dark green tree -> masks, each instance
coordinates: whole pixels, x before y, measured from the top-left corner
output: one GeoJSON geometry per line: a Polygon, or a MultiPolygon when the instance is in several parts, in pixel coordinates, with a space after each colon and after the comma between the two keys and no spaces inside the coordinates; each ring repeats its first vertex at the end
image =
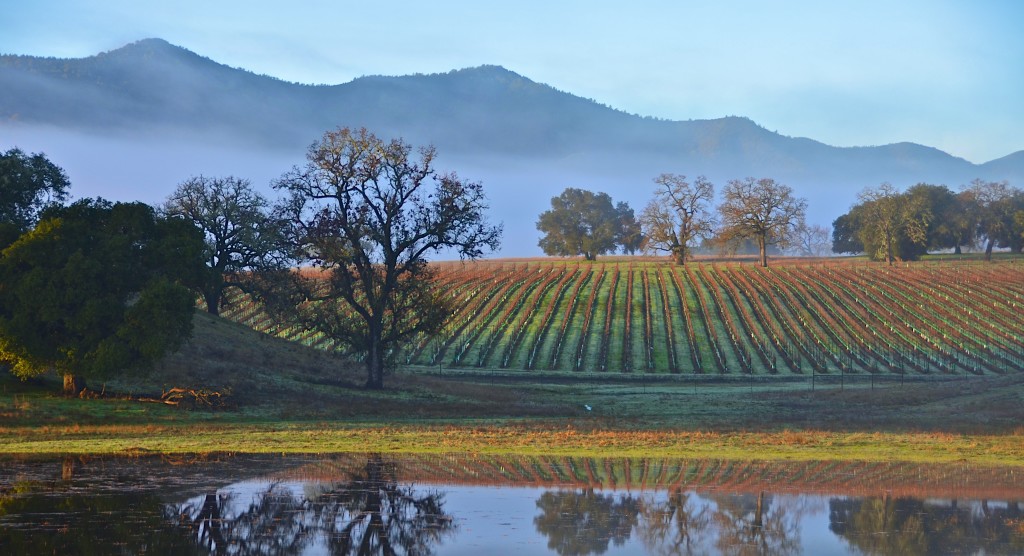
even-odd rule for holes
{"type": "Polygon", "coordinates": [[[414,157],[412,147],[399,139],[386,142],[364,129],[354,131],[346,128],[328,132],[308,149],[308,164],[283,176],[274,186],[288,195],[276,212],[287,223],[286,238],[295,261],[308,267],[303,273],[293,273],[295,289],[290,299],[278,304],[302,325],[340,341],[365,358],[368,388],[382,389],[385,368],[401,343],[420,333],[430,334],[439,331],[452,312],[445,297],[433,287],[434,272],[425,257],[442,251],[473,259],[498,246],[502,227],[489,225],[485,217],[486,205],[482,185],[451,174],[436,175],[433,167],[435,155],[433,147],[421,148],[414,157]]]}
{"type": "Polygon", "coordinates": [[[50,206],[57,205],[66,200],[69,181],[63,169],[52,163],[41,153],[28,155],[19,149],[13,148],[0,154],[0,248],[10,244],[22,233],[32,228],[35,224],[41,211],[50,206]]]}
{"type": "Polygon", "coordinates": [[[840,216],[833,221],[832,244],[832,252],[839,254],[853,254],[864,252],[864,247],[860,240],[858,232],[861,225],[862,211],[859,206],[855,206],[846,214],[840,216]]]}
{"type": "Polygon", "coordinates": [[[619,224],[619,244],[623,252],[627,254],[632,255],[636,253],[642,249],[645,239],[641,226],[635,215],[634,210],[625,202],[616,202],[616,211],[619,224]]]}
{"type": "Polygon", "coordinates": [[[15,375],[26,379],[52,370],[63,376],[65,392],[74,393],[85,387],[82,379],[107,377],[114,373],[147,368],[167,352],[178,347],[190,335],[194,303],[193,288],[202,270],[202,237],[198,230],[185,221],[159,218],[151,207],[140,203],[114,204],[100,200],[83,200],[66,207],[45,210],[38,225],[0,253],[0,360],[9,364],[15,375]]]}
{"type": "Polygon", "coordinates": [[[956,194],[944,185],[935,185],[920,183],[909,188],[905,193],[910,203],[925,208],[931,216],[927,223],[925,249],[930,250],[954,249],[956,253],[960,252],[962,247],[969,244],[969,235],[964,227],[960,225],[958,217],[963,210],[956,194]]]}
{"type": "Polygon", "coordinates": [[[284,257],[280,250],[282,234],[281,224],[270,215],[270,202],[252,188],[249,181],[235,177],[213,178],[198,176],[182,182],[166,201],[163,210],[168,216],[184,218],[204,232],[206,246],[205,259],[209,270],[200,286],[209,313],[217,315],[224,302],[226,292],[233,288],[254,295],[259,288],[261,272],[280,270],[284,263],[284,257]]]}
{"type": "Polygon", "coordinates": [[[600,255],[611,253],[621,246],[628,250],[638,247],[639,235],[636,231],[637,225],[631,208],[620,202],[617,208],[608,194],[567,187],[560,195],[551,199],[552,208],[540,214],[536,227],[544,234],[538,244],[548,256],[583,256],[587,260],[593,261],[600,255]]]}

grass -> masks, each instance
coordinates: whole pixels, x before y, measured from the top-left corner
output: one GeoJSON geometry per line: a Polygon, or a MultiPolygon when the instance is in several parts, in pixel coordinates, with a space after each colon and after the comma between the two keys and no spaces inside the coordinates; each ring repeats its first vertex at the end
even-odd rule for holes
{"type": "Polygon", "coordinates": [[[445,452],[589,455],[596,456],[670,456],[789,460],[834,459],[874,461],[967,462],[1024,466],[1024,377],[1019,374],[991,377],[916,377],[870,383],[867,377],[820,377],[794,377],[599,375],[509,371],[398,371],[387,377],[388,388],[378,392],[362,390],[363,368],[336,356],[263,335],[225,320],[197,312],[194,338],[182,351],[171,356],[149,375],[89,385],[102,397],[81,399],[58,397],[56,376],[23,384],[4,372],[0,379],[0,453],[64,454],[68,453],[299,452],[371,451],[428,453],[445,452]],[[175,386],[210,389],[228,393],[226,409],[187,408],[140,401],[175,386]]]}

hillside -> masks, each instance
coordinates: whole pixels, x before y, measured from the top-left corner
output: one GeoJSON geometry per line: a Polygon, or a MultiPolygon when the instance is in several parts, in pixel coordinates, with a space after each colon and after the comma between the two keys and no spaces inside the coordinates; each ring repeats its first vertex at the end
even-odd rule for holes
{"type": "MultiPolygon", "coordinates": [[[[392,77],[369,76],[334,85],[302,85],[234,69],[159,39],[148,39],[86,58],[66,59],[0,55],[0,127],[13,136],[40,137],[25,130],[40,128],[42,138],[73,133],[71,153],[89,151],[92,160],[114,155],[92,152],[95,136],[129,140],[133,149],[149,143],[158,152],[176,157],[174,168],[187,175],[169,177],[171,182],[211,168],[254,168],[272,152],[298,163],[306,146],[326,130],[341,126],[367,126],[382,136],[399,135],[416,144],[435,143],[445,164],[490,184],[498,218],[506,220],[515,250],[505,256],[537,252],[531,223],[549,198],[568,185],[598,188],[639,208],[649,199],[651,178],[663,172],[707,175],[718,184],[742,176],[769,176],[791,185],[810,202],[812,220],[827,223],[847,210],[861,188],[887,181],[902,187],[921,181],[959,186],[975,178],[1024,181],[1024,156],[1018,153],[984,164],[974,164],[921,144],[901,143],[877,146],[834,147],[809,138],[787,137],[740,117],[684,121],[659,120],[628,114],[534,81],[501,67],[485,66],[441,74],[392,77]],[[178,154],[178,141],[201,146],[196,153],[178,154]],[[527,200],[516,199],[509,190],[525,186],[531,189],[527,200]],[[205,159],[216,153],[223,159],[218,167],[205,159]],[[252,158],[237,160],[240,151],[252,158]]],[[[118,185],[117,168],[103,167],[103,183],[118,185]]],[[[145,199],[145,187],[133,182],[129,186],[145,199]]],[[[46,144],[22,146],[49,152],[46,144]]],[[[285,166],[266,176],[272,178],[289,169],[285,166]]]]}
{"type": "MultiPolygon", "coordinates": [[[[205,433],[230,423],[287,427],[294,423],[453,425],[505,424],[563,431],[567,425],[584,430],[785,431],[796,429],[848,431],[931,431],[1001,433],[1019,430],[1024,404],[1024,372],[995,358],[963,356],[945,370],[940,362],[928,370],[885,367],[875,358],[890,353],[878,346],[895,338],[873,340],[928,314],[937,323],[948,317],[943,294],[969,293],[967,305],[953,305],[963,329],[947,327],[949,346],[960,336],[989,338],[1009,357],[1020,358],[1021,319],[1005,319],[1007,310],[1022,301],[1019,263],[922,265],[898,276],[900,282],[878,281],[877,293],[894,290],[895,283],[908,283],[899,294],[918,295],[922,306],[905,319],[897,312],[893,320],[873,322],[864,348],[850,369],[811,372],[807,362],[801,372],[790,369],[776,350],[779,367],[774,373],[758,364],[749,375],[741,367],[717,370],[714,355],[706,354],[707,368],[697,373],[686,351],[690,341],[684,314],[670,313],[670,321],[651,316],[651,328],[665,330],[671,321],[672,342],[661,331],[650,345],[655,369],[647,371],[643,347],[632,348],[632,372],[623,369],[625,295],[619,296],[606,321],[611,280],[623,286],[634,276],[631,342],[646,347],[643,284],[658,290],[658,276],[671,277],[670,267],[617,261],[587,265],[519,261],[448,268],[445,279],[459,297],[481,290],[452,324],[440,367],[402,364],[385,378],[385,391],[363,390],[364,370],[358,362],[301,344],[318,342],[313,337],[289,334],[292,341],[268,336],[227,320],[197,311],[194,338],[147,375],[91,382],[90,390],[103,396],[94,400],[65,399],[55,395],[61,388],[55,376],[24,384],[5,371],[0,378],[0,434],[19,435],[12,427],[125,427],[124,434],[149,426],[178,426],[205,433]],[[505,320],[524,323],[524,333],[510,361],[519,361],[535,346],[553,346],[560,335],[569,349],[557,360],[566,368],[548,370],[551,352],[540,348],[536,369],[477,367],[473,356],[463,365],[450,364],[467,327],[456,333],[470,310],[492,319],[465,351],[478,357],[491,331],[496,335],[491,352],[501,357],[511,344],[501,341],[510,331],[499,322],[502,300],[526,300],[505,320]],[[216,390],[226,395],[226,405],[214,410],[201,405],[173,407],[137,400],[154,397],[173,387],[216,390]],[[509,280],[536,273],[542,281],[565,270],[560,286],[535,286],[529,295],[508,295],[508,285],[479,289],[503,269],[509,280]],[[581,371],[571,370],[579,340],[586,336],[586,345],[618,344],[606,354],[607,369],[598,369],[600,348],[586,350],[581,371]],[[570,310],[574,290],[579,308],[601,295],[589,312],[570,310]],[[676,351],[676,371],[668,370],[667,345],[676,351]],[[537,342],[538,323],[549,321],[543,341],[537,342]],[[580,335],[587,313],[594,315],[587,335],[580,335]],[[932,276],[927,285],[913,279],[914,274],[932,276]],[[573,319],[563,330],[560,319],[567,314],[573,319]]],[[[876,265],[799,265],[774,269],[771,275],[805,279],[819,271],[836,274],[835,287],[853,287],[855,276],[879,278],[890,272],[876,265]]],[[[694,270],[694,275],[717,274],[712,280],[755,279],[756,268],[717,264],[694,270]]],[[[271,329],[256,307],[240,305],[229,315],[265,330],[271,329]]],[[[767,314],[790,307],[795,291],[779,278],[778,304],[760,307],[767,314]]],[[[701,314],[692,314],[693,340],[700,351],[708,348],[701,314]]],[[[427,342],[408,351],[414,363],[431,355],[437,344],[427,342]]],[[[719,334],[726,361],[733,361],[731,338],[719,334]]],[[[838,324],[833,333],[841,336],[862,325],[848,315],[852,329],[838,324]]],[[[686,297],[692,310],[698,293],[708,299],[706,285],[686,297]]],[[[728,324],[712,316],[711,328],[721,332],[728,324]]],[[[719,290],[731,314],[736,300],[719,290]]],[[[809,323],[815,319],[810,313],[797,311],[809,323]]],[[[714,303],[707,305],[710,315],[718,314],[714,303]]],[[[653,295],[650,307],[657,308],[659,295],[653,295]]],[[[807,333],[822,333],[815,324],[807,333]]]]}
{"type": "MultiPolygon", "coordinates": [[[[769,380],[815,375],[887,378],[1002,375],[1024,371],[1024,321],[1019,317],[1024,298],[1024,269],[1014,260],[993,264],[948,261],[894,266],[848,261],[789,262],[764,269],[746,263],[697,263],[681,267],[640,259],[623,259],[594,263],[549,259],[545,260],[438,264],[440,288],[449,295],[457,311],[446,329],[437,337],[424,337],[406,346],[398,359],[405,366],[473,372],[567,374],[571,376],[756,377],[769,380]]],[[[250,303],[241,302],[224,315],[265,332],[288,335],[304,343],[332,350],[331,339],[279,326],[250,303]]]]}

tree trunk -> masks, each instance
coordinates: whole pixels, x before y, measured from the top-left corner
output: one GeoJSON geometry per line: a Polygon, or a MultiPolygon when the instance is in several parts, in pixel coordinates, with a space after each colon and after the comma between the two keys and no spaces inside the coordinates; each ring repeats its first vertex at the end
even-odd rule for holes
{"type": "Polygon", "coordinates": [[[760,263],[762,267],[768,267],[767,252],[766,248],[767,244],[765,237],[759,237],[758,242],[760,257],[760,263]]]}
{"type": "Polygon", "coordinates": [[[367,364],[368,377],[365,386],[368,389],[379,390],[383,388],[383,380],[384,360],[383,347],[379,335],[371,332],[370,348],[367,354],[366,364],[367,364]]]}
{"type": "Polygon", "coordinates": [[[676,264],[679,265],[685,266],[686,262],[686,253],[684,249],[680,248],[677,248],[673,250],[674,259],[676,264]]]}
{"type": "Polygon", "coordinates": [[[985,256],[985,260],[990,262],[992,259],[992,255],[994,244],[994,238],[988,238],[986,245],[985,256]]]}
{"type": "Polygon", "coordinates": [[[961,255],[962,253],[961,246],[959,243],[955,246],[954,250],[954,254],[957,255],[961,255]]]}
{"type": "Polygon", "coordinates": [[[208,312],[213,315],[219,315],[219,306],[221,298],[221,290],[218,288],[204,292],[204,297],[208,312]]]}
{"type": "Polygon", "coordinates": [[[65,374],[63,377],[63,394],[70,396],[77,396],[86,386],[84,380],[77,376],[72,374],[65,374]]]}

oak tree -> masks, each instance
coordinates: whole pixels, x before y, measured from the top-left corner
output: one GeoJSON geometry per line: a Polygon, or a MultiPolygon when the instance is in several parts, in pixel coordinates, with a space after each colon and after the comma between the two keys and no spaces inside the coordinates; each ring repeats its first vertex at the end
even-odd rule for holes
{"type": "Polygon", "coordinates": [[[162,210],[168,215],[185,219],[204,232],[206,246],[205,257],[208,268],[200,287],[208,312],[217,315],[225,300],[225,293],[232,288],[251,294],[257,293],[261,273],[278,269],[284,264],[281,249],[281,224],[270,215],[270,201],[253,189],[249,181],[235,177],[214,177],[196,176],[182,182],[168,198],[162,210]]]}
{"type": "Polygon", "coordinates": [[[863,213],[860,232],[861,242],[870,256],[877,260],[884,260],[891,266],[897,257],[904,260],[915,259],[926,251],[928,243],[928,226],[933,217],[922,196],[917,196],[898,192],[890,183],[883,183],[878,188],[866,188],[859,195],[863,213]]]}
{"type": "Polygon", "coordinates": [[[724,201],[719,207],[721,227],[718,238],[725,242],[734,243],[749,239],[756,242],[760,254],[759,258],[761,266],[768,267],[767,250],[769,246],[787,247],[792,241],[794,232],[805,219],[806,199],[795,197],[791,188],[770,178],[755,179],[751,177],[743,180],[731,180],[723,190],[724,201]]]}
{"type": "Polygon", "coordinates": [[[640,221],[646,241],[646,247],[650,250],[670,253],[677,265],[683,265],[689,259],[695,242],[702,238],[708,238],[713,234],[714,219],[708,207],[714,197],[714,185],[703,176],[699,176],[691,183],[686,181],[686,176],[674,174],[662,174],[654,180],[659,186],[656,190],[655,196],[644,209],[640,221]]]}
{"type": "Polygon", "coordinates": [[[308,149],[307,164],[284,175],[273,186],[287,195],[275,212],[287,224],[284,236],[291,254],[303,270],[293,273],[295,287],[291,314],[302,325],[337,340],[365,359],[368,388],[382,389],[384,372],[397,348],[417,334],[438,332],[452,312],[447,297],[433,287],[434,272],[426,257],[448,252],[471,260],[498,246],[502,229],[487,222],[485,197],[481,183],[464,180],[453,173],[439,174],[434,169],[435,151],[432,146],[415,150],[401,139],[383,140],[365,129],[343,128],[328,132],[308,149]]]}
{"type": "Polygon", "coordinates": [[[151,207],[140,203],[117,203],[86,199],[68,206],[46,210],[37,226],[0,252],[0,361],[7,362],[16,376],[26,378],[54,370],[64,377],[65,392],[75,393],[85,386],[82,379],[106,377],[118,372],[145,369],[169,351],[175,349],[190,335],[194,305],[193,286],[202,269],[202,237],[196,229],[184,221],[159,218],[151,207]]]}
{"type": "Polygon", "coordinates": [[[625,203],[614,204],[608,193],[598,193],[576,188],[566,188],[560,195],[551,199],[551,209],[540,214],[536,227],[545,235],[537,242],[545,254],[552,256],[584,256],[585,260],[593,261],[600,255],[615,252],[621,245],[627,250],[637,248],[640,239],[632,209],[625,203]]]}

